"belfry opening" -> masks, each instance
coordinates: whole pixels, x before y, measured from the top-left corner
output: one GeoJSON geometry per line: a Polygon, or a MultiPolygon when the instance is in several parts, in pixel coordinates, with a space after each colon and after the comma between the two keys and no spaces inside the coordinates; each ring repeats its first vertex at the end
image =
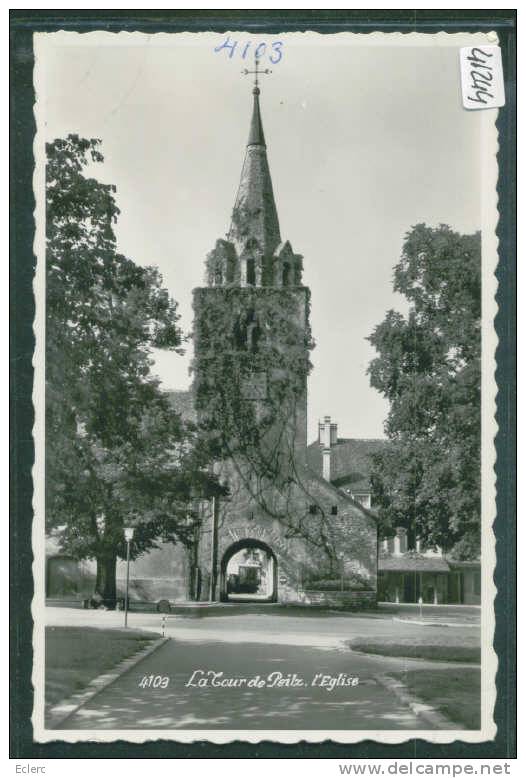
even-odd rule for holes
{"type": "Polygon", "coordinates": [[[221,600],[235,602],[275,602],[277,598],[277,559],[271,548],[265,542],[249,539],[244,539],[232,544],[224,553],[221,564],[221,600]]]}

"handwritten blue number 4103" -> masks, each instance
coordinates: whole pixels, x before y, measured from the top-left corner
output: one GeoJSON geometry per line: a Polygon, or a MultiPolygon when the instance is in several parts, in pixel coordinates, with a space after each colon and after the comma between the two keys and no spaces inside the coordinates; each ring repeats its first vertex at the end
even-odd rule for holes
{"type": "Polygon", "coordinates": [[[228,35],[226,40],[213,49],[216,53],[223,51],[227,52],[229,59],[233,58],[235,53],[242,59],[246,59],[253,47],[255,59],[259,59],[267,57],[271,64],[276,65],[281,61],[283,54],[283,41],[275,41],[268,44],[264,41],[255,46],[251,41],[243,44],[236,40],[231,40],[228,35]]]}

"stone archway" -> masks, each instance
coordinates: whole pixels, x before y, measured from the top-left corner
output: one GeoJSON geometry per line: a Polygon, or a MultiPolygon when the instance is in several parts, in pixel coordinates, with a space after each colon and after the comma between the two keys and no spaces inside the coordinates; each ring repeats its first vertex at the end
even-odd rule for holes
{"type": "Polygon", "coordinates": [[[234,543],[224,552],[221,562],[220,601],[259,602],[277,602],[278,565],[276,556],[270,547],[264,542],[254,539],[243,539],[234,543]]]}

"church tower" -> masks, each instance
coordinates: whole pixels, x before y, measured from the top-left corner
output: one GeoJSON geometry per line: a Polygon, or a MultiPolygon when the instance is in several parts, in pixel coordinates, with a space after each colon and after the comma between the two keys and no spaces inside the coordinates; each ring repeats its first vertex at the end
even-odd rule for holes
{"type": "Polygon", "coordinates": [[[302,256],[294,252],[289,241],[282,242],[269,165],[260,107],[260,90],[257,84],[253,87],[253,106],[247,145],[229,229],[225,239],[218,240],[206,260],[205,287],[194,290],[195,399],[197,412],[201,421],[209,424],[211,434],[216,436],[223,453],[236,454],[242,459],[255,458],[254,467],[273,469],[275,478],[279,481],[294,467],[294,459],[306,460],[306,383],[309,366],[308,354],[311,343],[308,316],[309,290],[302,285],[302,256]]]}
{"type": "Polygon", "coordinates": [[[307,467],[307,378],[310,367],[309,354],[312,344],[309,321],[310,291],[302,283],[302,256],[294,252],[289,241],[282,240],[270,171],[260,106],[257,61],[252,113],[240,180],[227,235],[218,240],[206,259],[205,286],[194,290],[194,326],[193,399],[201,435],[208,441],[218,475],[228,494],[214,500],[201,525],[193,563],[197,599],[296,602],[324,602],[334,596],[315,590],[319,582],[341,582],[344,564],[349,579],[357,582],[358,590],[344,594],[348,601],[374,600],[376,580],[376,526],[373,518],[339,490],[307,467]]]}

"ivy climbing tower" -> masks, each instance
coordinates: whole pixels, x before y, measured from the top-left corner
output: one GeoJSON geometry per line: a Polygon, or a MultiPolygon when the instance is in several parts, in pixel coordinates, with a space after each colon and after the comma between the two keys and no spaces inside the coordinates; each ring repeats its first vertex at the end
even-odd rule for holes
{"type": "Polygon", "coordinates": [[[237,455],[240,459],[255,458],[254,468],[273,470],[273,478],[288,477],[296,459],[304,459],[306,444],[306,384],[311,343],[308,317],[309,290],[302,285],[302,256],[294,252],[289,241],[282,242],[268,159],[260,107],[260,91],[257,81],[253,89],[253,106],[247,146],[227,237],[218,240],[206,260],[205,287],[194,290],[195,393],[198,416],[216,436],[224,455],[237,455]]]}
{"type": "Polygon", "coordinates": [[[310,293],[302,281],[303,267],[302,256],[294,252],[289,241],[282,240],[268,159],[260,105],[259,67],[256,61],[252,113],[247,144],[229,229],[206,257],[205,286],[194,290],[194,327],[193,400],[201,434],[209,441],[217,472],[228,494],[215,499],[209,516],[201,525],[195,563],[198,598],[216,600],[243,599],[306,603],[328,595],[308,593],[317,580],[343,580],[343,564],[359,587],[345,595],[349,601],[370,601],[376,594],[376,521],[339,490],[307,468],[307,381],[312,343],[309,319],[310,293]]]}

